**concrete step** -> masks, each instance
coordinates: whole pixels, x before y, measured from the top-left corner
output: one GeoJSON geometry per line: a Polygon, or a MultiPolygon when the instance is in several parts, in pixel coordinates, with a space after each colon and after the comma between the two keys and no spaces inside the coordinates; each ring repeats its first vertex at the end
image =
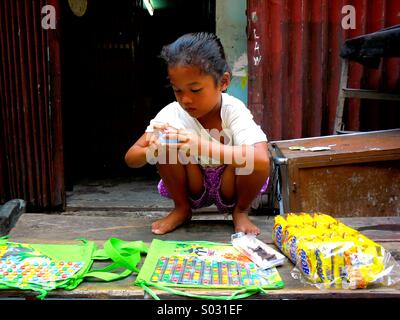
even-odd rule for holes
{"type": "Polygon", "coordinates": [[[7,235],[16,223],[21,215],[25,210],[26,204],[24,200],[20,199],[14,199],[7,202],[0,207],[0,236],[7,235]]]}
{"type": "MultiPolygon", "coordinates": [[[[167,215],[171,210],[121,210],[117,208],[113,209],[101,210],[79,210],[73,211],[69,210],[61,213],[62,216],[69,216],[108,217],[118,217],[141,218],[139,217],[148,218],[161,218],[167,215]]],[[[198,210],[193,210],[193,215],[192,220],[232,220],[232,216],[227,214],[223,214],[219,213],[216,209],[210,208],[203,208],[198,210]]]]}

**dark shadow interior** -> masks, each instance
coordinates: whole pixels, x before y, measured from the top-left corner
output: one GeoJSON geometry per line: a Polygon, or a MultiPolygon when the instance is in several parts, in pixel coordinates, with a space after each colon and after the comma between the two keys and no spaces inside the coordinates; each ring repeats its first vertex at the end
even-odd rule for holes
{"type": "Polygon", "coordinates": [[[125,165],[124,156],[129,147],[142,135],[149,121],[163,107],[174,99],[173,92],[168,86],[165,66],[158,56],[163,45],[168,44],[184,33],[198,31],[208,31],[215,32],[215,0],[156,0],[154,15],[150,17],[141,0],[121,0],[116,2],[97,0],[89,2],[88,9],[84,16],[80,17],[74,15],[68,6],[67,1],[63,1],[61,25],[62,50],[63,117],[64,135],[65,177],[67,190],[72,190],[73,185],[83,180],[138,176],[139,177],[155,176],[156,172],[153,166],[147,165],[140,169],[130,169],[125,165]]]}

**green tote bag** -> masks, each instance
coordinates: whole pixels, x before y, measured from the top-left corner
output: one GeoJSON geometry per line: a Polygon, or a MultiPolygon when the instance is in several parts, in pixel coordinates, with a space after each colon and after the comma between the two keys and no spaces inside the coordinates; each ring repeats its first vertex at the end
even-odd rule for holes
{"type": "Polygon", "coordinates": [[[104,242],[103,249],[98,249],[94,242],[79,238],[80,243],[74,244],[31,244],[10,242],[7,237],[1,237],[0,242],[0,289],[13,289],[32,290],[39,293],[38,298],[43,300],[50,290],[59,289],[71,290],[75,288],[86,278],[93,277],[103,281],[112,281],[124,278],[139,271],[137,266],[141,258],[141,254],[147,253],[148,247],[141,241],[128,242],[113,237],[104,242]],[[100,269],[91,269],[95,260],[111,260],[110,264],[100,269]]]}

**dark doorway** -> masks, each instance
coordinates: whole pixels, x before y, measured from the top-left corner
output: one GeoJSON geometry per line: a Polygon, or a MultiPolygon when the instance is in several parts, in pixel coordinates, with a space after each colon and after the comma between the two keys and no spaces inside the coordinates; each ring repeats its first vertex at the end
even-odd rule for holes
{"type": "Polygon", "coordinates": [[[63,43],[62,52],[64,149],[66,170],[65,177],[67,190],[71,190],[73,185],[83,180],[155,175],[155,168],[149,165],[139,169],[129,169],[124,162],[125,151],[142,135],[149,121],[163,107],[174,99],[172,91],[168,86],[165,67],[158,57],[162,46],[171,42],[184,33],[198,31],[208,31],[215,32],[215,0],[152,0],[155,9],[153,17],[148,13],[142,0],[122,0],[113,2],[104,0],[89,1],[86,13],[80,17],[73,14],[67,1],[63,1],[62,30],[63,43]]]}

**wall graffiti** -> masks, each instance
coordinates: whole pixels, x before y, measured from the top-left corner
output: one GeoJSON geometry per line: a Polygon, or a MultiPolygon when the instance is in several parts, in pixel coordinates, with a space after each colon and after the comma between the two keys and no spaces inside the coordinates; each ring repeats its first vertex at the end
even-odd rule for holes
{"type": "MultiPolygon", "coordinates": [[[[260,37],[257,33],[257,32],[256,28],[253,28],[253,36],[255,41],[254,44],[254,51],[253,62],[254,66],[258,66],[260,64],[262,57],[261,52],[260,43],[258,39],[260,39],[260,37]]],[[[252,19],[253,21],[257,20],[257,15],[254,11],[252,14],[252,19]]]]}

